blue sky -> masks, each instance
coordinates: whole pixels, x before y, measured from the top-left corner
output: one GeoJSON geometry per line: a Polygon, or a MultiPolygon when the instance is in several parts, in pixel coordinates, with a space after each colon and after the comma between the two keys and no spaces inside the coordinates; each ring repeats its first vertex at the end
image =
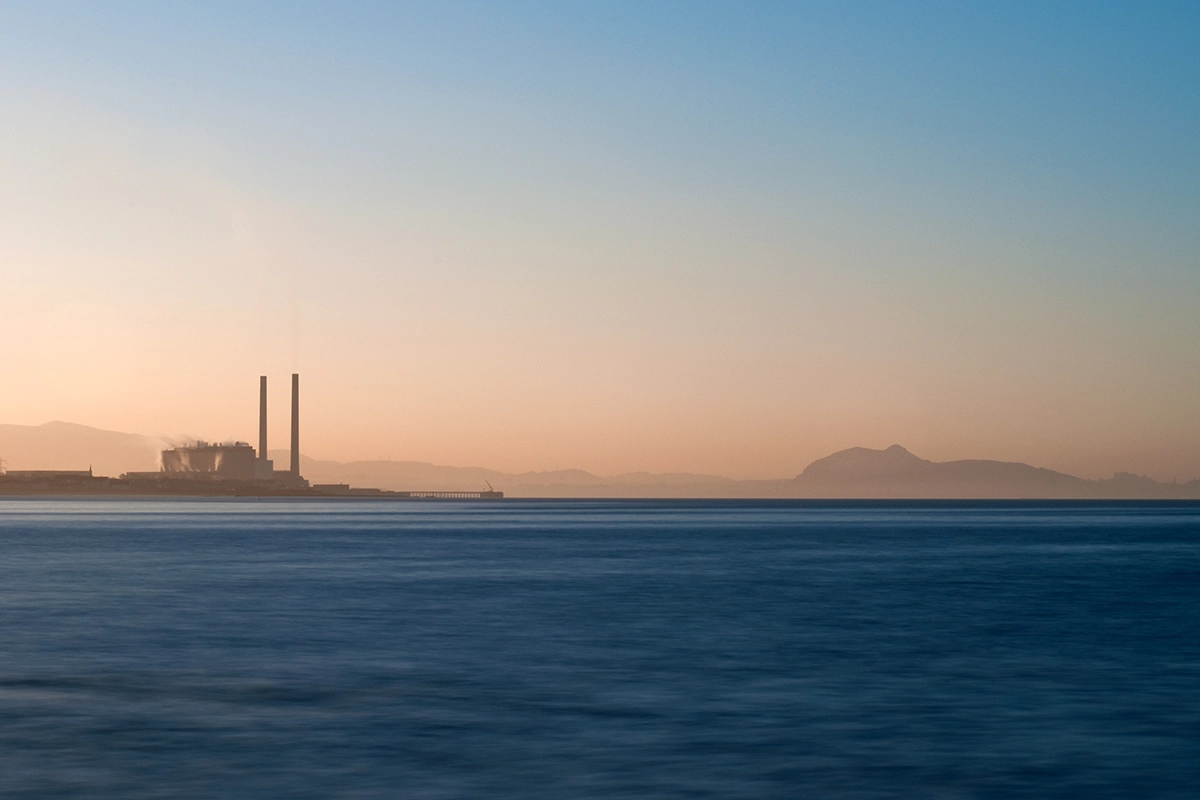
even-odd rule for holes
{"type": "Polygon", "coordinates": [[[380,449],[426,460],[533,469],[572,464],[600,471],[689,469],[743,476],[789,474],[834,448],[900,442],[927,457],[1009,457],[1094,475],[1127,468],[1163,476],[1200,474],[1196,342],[1200,293],[1200,6],[1194,3],[240,3],[0,4],[1,184],[0,257],[12,280],[6,318],[33,331],[78,318],[134,356],[81,355],[65,341],[0,365],[23,378],[0,417],[31,424],[61,417],[106,427],[239,434],[242,384],[263,371],[305,370],[328,424],[313,423],[313,455],[374,458],[380,449]],[[203,375],[219,401],[179,405],[155,386],[180,375],[203,375]],[[53,376],[72,366],[122,378],[90,397],[53,376]],[[189,304],[213,310],[206,337],[187,336],[175,310],[189,304]]]}

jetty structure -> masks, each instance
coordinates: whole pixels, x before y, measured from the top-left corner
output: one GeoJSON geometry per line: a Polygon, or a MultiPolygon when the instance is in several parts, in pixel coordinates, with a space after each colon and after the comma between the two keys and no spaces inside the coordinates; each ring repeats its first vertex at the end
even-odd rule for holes
{"type": "Polygon", "coordinates": [[[260,376],[259,428],[258,451],[244,441],[213,443],[201,440],[161,451],[160,470],[152,472],[128,472],[116,478],[93,475],[92,470],[0,470],[0,495],[63,495],[309,497],[420,499],[462,499],[491,500],[503,498],[503,492],[491,489],[480,491],[399,491],[353,487],[347,484],[311,484],[300,474],[299,374],[291,374],[291,400],[290,461],[288,470],[276,470],[267,450],[267,376],[260,376]]]}

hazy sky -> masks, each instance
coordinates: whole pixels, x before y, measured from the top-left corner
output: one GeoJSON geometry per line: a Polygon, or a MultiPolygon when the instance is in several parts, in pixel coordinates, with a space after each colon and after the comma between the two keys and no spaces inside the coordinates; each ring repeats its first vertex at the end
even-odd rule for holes
{"type": "Polygon", "coordinates": [[[902,444],[923,457],[1016,459],[1096,478],[1122,469],[1182,480],[1200,476],[1200,2],[698,2],[60,3],[0,2],[0,423],[39,424],[56,418],[115,430],[256,440],[258,374],[271,376],[272,447],[286,447],[288,374],[302,373],[305,454],[324,459],[394,458],[513,470],[698,471],[738,477],[791,477],[813,459],[845,447],[902,444]]]}

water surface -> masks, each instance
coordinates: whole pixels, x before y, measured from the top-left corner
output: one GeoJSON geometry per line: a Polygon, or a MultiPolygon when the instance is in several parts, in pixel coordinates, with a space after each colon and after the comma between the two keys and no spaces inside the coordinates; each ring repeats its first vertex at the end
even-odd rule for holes
{"type": "Polygon", "coordinates": [[[1200,797],[1200,504],[674,502],[452,502],[0,500],[0,795],[8,797],[796,798],[1200,797]]]}

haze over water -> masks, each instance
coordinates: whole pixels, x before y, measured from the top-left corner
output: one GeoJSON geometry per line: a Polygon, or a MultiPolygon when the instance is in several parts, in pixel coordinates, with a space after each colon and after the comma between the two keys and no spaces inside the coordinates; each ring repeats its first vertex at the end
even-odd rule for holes
{"type": "Polygon", "coordinates": [[[932,461],[981,458],[1023,462],[1097,480],[1121,470],[1181,482],[1200,477],[1200,377],[1194,350],[1200,338],[1200,4],[1193,2],[605,2],[84,3],[49,0],[0,6],[0,318],[8,345],[0,349],[0,424],[78,423],[106,430],[213,441],[254,439],[257,376],[272,375],[272,446],[287,442],[286,375],[305,374],[305,455],[326,461],[407,460],[518,473],[577,467],[601,476],[649,470],[759,479],[791,477],[816,459],[847,448],[902,445],[932,461]]]}
{"type": "MultiPolygon", "coordinates": [[[[1195,798],[1200,793],[1200,507],[1195,502],[510,501],[517,492],[772,497],[1200,497],[1200,3],[1189,0],[1027,3],[698,1],[208,2],[0,3],[0,470],[151,470],[165,442],[256,441],[258,376],[270,376],[267,455],[288,441],[287,375],[304,374],[302,470],[314,483],[509,492],[499,503],[0,499],[0,796],[19,798],[1010,798],[1195,798]]],[[[134,482],[7,475],[3,491],[136,490],[134,482]]]]}
{"type": "Polygon", "coordinates": [[[989,798],[993,797],[1192,798],[1200,785],[1200,508],[1196,504],[701,502],[380,503],[224,501],[4,501],[0,505],[0,789],[5,797],[336,797],[989,798]]]}

